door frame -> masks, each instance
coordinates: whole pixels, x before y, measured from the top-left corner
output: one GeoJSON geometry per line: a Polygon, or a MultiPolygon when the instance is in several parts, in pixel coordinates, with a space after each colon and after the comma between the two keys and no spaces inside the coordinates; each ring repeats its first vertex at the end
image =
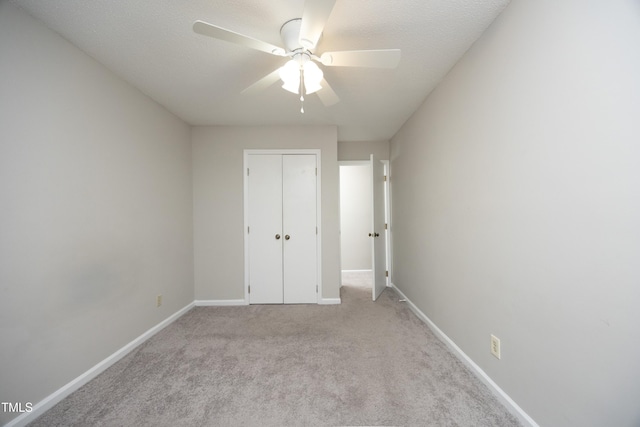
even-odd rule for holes
{"type": "Polygon", "coordinates": [[[244,300],[246,305],[249,305],[249,235],[248,231],[249,223],[249,182],[247,173],[250,155],[281,155],[310,154],[316,155],[317,178],[316,179],[316,220],[318,229],[316,243],[317,268],[316,277],[318,289],[316,303],[320,304],[322,300],[322,239],[321,196],[321,149],[243,149],[243,212],[244,218],[243,222],[244,250],[244,300]]]}
{"type": "Polygon", "coordinates": [[[388,228],[387,217],[386,194],[386,167],[385,163],[381,161],[372,153],[369,160],[370,168],[371,190],[372,220],[370,236],[372,256],[372,274],[373,278],[372,289],[372,298],[374,302],[388,285],[388,249],[386,228],[388,228]],[[384,238],[384,247],[380,247],[380,243],[377,239],[379,236],[378,230],[384,238]],[[384,260],[384,268],[387,274],[383,274],[377,261],[384,260]],[[381,201],[379,197],[378,190],[382,190],[381,201]],[[384,224],[381,228],[377,227],[380,223],[384,224]],[[379,213],[382,213],[382,218],[377,217],[379,213]],[[379,276],[385,277],[378,282],[379,276]],[[382,171],[382,177],[376,173],[382,171]],[[381,206],[381,212],[376,209],[381,206]],[[380,260],[378,255],[381,255],[380,260]]]}
{"type": "Polygon", "coordinates": [[[391,288],[392,284],[391,282],[392,272],[392,255],[391,232],[392,227],[391,208],[391,190],[390,183],[391,179],[390,164],[390,160],[379,160],[383,163],[386,179],[384,184],[385,192],[385,220],[387,227],[385,230],[386,258],[386,268],[388,272],[388,276],[386,278],[386,286],[391,288]]]}
{"type": "MultiPolygon", "coordinates": [[[[386,286],[388,287],[392,286],[392,244],[391,240],[392,236],[391,197],[391,192],[390,179],[391,175],[390,166],[390,161],[386,159],[380,159],[380,161],[385,167],[386,180],[384,184],[385,190],[385,216],[387,225],[387,229],[385,230],[386,260],[386,270],[390,273],[386,279],[386,286]]],[[[370,165],[370,159],[365,160],[344,160],[338,161],[338,167],[345,166],[363,166],[370,165]]],[[[342,287],[342,274],[340,276],[340,287],[342,287]]],[[[342,273],[342,259],[340,261],[340,268],[342,273]]],[[[340,233],[340,237],[342,240],[342,233],[340,233]]]]}

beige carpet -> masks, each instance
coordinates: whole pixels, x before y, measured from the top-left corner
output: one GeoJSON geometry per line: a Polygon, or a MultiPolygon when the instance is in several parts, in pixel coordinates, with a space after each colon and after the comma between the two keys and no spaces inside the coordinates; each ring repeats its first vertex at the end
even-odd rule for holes
{"type": "Polygon", "coordinates": [[[363,270],[361,271],[342,271],[342,280],[343,286],[358,287],[362,287],[367,288],[371,290],[373,282],[373,275],[372,271],[363,270]]]}
{"type": "Polygon", "coordinates": [[[492,395],[448,350],[390,289],[385,290],[376,303],[371,301],[371,291],[365,285],[349,286],[347,278],[342,289],[342,304],[333,306],[304,305],[290,306],[204,307],[193,309],[35,421],[32,426],[318,426],[341,425],[490,426],[519,426],[518,422],[492,395]]]}

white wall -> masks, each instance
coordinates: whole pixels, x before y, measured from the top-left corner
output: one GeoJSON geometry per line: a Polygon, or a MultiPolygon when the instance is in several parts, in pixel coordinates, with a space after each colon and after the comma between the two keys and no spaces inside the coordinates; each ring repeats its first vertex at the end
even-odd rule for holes
{"type": "Polygon", "coordinates": [[[340,165],[340,214],[341,264],[342,270],[372,270],[372,240],[368,235],[372,229],[372,180],[370,163],[356,164],[340,165]]]}
{"type": "Polygon", "coordinates": [[[637,426],[640,422],[640,308],[640,5],[637,1],[513,0],[493,25],[468,52],[393,139],[391,161],[394,229],[394,283],[541,426],[637,426]],[[502,339],[502,361],[489,355],[489,336],[492,332],[502,339]]]}
{"type": "Polygon", "coordinates": [[[254,127],[196,127],[192,129],[194,217],[195,294],[196,300],[233,300],[244,299],[243,198],[243,149],[267,149],[312,148],[321,150],[322,205],[322,298],[339,298],[340,267],[339,212],[339,192],[337,154],[337,129],[333,126],[258,126],[254,127]]]}
{"type": "MultiPolygon", "coordinates": [[[[13,6],[0,1],[0,401],[5,402],[38,402],[193,300],[191,164],[189,127],[48,29],[13,6]],[[164,294],[164,306],[155,308],[156,294],[164,294]]],[[[10,415],[0,411],[0,425],[9,420],[10,415]]]]}
{"type": "Polygon", "coordinates": [[[390,149],[390,145],[389,141],[338,141],[338,161],[365,160],[369,161],[371,153],[381,160],[389,160],[390,149]]]}

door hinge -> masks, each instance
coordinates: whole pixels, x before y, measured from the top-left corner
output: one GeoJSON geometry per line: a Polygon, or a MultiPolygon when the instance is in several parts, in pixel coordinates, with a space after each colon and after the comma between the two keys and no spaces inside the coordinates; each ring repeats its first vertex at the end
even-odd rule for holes
{"type": "Polygon", "coordinates": [[[250,284],[248,287],[248,292],[250,295],[250,284]]]}
{"type": "Polygon", "coordinates": [[[247,176],[249,176],[250,172],[249,173],[249,168],[247,168],[247,176]]]}
{"type": "Polygon", "coordinates": [[[247,229],[247,233],[250,234],[250,228],[248,225],[247,229]]]}
{"type": "Polygon", "coordinates": [[[315,173],[316,177],[318,174],[318,170],[319,169],[315,168],[315,173]]]}
{"type": "Polygon", "coordinates": [[[316,225],[316,236],[318,233],[318,228],[316,225]]]}
{"type": "Polygon", "coordinates": [[[388,225],[389,224],[385,223],[384,228],[386,231],[388,229],[388,225]]]}
{"type": "Polygon", "coordinates": [[[318,293],[318,285],[316,285],[316,293],[318,293]]]}
{"type": "Polygon", "coordinates": [[[389,274],[388,269],[385,273],[385,277],[389,277],[389,274]]]}
{"type": "Polygon", "coordinates": [[[387,179],[387,177],[385,174],[384,176],[384,180],[386,183],[387,179]]]}

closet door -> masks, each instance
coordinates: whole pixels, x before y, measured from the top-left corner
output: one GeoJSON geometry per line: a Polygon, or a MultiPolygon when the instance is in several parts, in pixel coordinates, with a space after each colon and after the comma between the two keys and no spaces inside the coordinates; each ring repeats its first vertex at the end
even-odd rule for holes
{"type": "Polygon", "coordinates": [[[283,205],[282,214],[282,219],[284,238],[283,263],[284,303],[317,303],[317,269],[316,174],[316,155],[283,155],[282,201],[283,205]]]}
{"type": "Polygon", "coordinates": [[[249,300],[251,304],[283,303],[283,257],[282,244],[284,240],[282,230],[282,155],[249,155],[248,195],[249,211],[248,215],[249,223],[249,281],[250,287],[249,300]]]}

